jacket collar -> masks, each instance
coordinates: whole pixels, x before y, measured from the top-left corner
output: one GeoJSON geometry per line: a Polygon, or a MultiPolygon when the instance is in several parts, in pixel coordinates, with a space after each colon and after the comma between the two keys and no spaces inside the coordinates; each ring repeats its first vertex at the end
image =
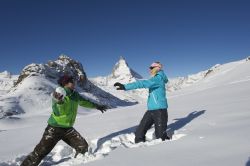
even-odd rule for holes
{"type": "Polygon", "coordinates": [[[70,89],[71,88],[64,87],[65,90],[67,95],[70,95],[75,91],[70,89]]]}

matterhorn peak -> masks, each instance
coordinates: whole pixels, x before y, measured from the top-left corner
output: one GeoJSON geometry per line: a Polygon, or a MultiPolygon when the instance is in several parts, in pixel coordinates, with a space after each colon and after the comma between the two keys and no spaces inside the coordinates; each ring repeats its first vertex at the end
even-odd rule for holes
{"type": "Polygon", "coordinates": [[[125,58],[122,56],[121,55],[118,62],[122,62],[120,63],[125,62],[127,65],[125,58]]]}
{"type": "Polygon", "coordinates": [[[114,72],[114,71],[123,69],[124,70],[128,71],[126,72],[131,72],[129,71],[130,69],[128,65],[128,64],[123,56],[122,57],[121,55],[119,60],[115,65],[113,69],[113,74],[114,72]]]}
{"type": "Polygon", "coordinates": [[[124,57],[121,56],[119,60],[115,65],[112,72],[111,77],[116,79],[118,78],[123,79],[127,79],[131,80],[133,78],[140,79],[143,77],[137,73],[132,69],[129,66],[124,57]]]}
{"type": "Polygon", "coordinates": [[[92,81],[96,84],[100,86],[113,86],[113,85],[115,82],[128,83],[136,81],[137,79],[141,79],[144,78],[132,69],[130,67],[123,56],[120,56],[119,60],[114,66],[111,74],[107,76],[103,77],[92,78],[91,81],[92,81]]]}

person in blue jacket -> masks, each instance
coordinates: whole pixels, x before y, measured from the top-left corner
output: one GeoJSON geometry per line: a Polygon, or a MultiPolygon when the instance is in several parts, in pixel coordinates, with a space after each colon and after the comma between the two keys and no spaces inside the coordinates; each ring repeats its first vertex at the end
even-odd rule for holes
{"type": "Polygon", "coordinates": [[[163,141],[167,139],[170,139],[167,134],[166,132],[168,119],[168,110],[167,112],[168,105],[166,97],[166,90],[165,86],[168,81],[167,77],[162,69],[162,64],[159,62],[155,62],[151,64],[150,69],[151,78],[147,80],[139,80],[135,82],[126,84],[122,84],[118,82],[115,83],[114,86],[117,87],[117,90],[126,90],[124,91],[142,88],[146,88],[149,89],[149,93],[148,97],[147,104],[148,109],[141,120],[139,125],[136,130],[135,135],[135,143],[144,142],[146,141],[145,138],[146,133],[151,127],[154,123],[155,129],[155,135],[157,139],[161,138],[163,141]]]}

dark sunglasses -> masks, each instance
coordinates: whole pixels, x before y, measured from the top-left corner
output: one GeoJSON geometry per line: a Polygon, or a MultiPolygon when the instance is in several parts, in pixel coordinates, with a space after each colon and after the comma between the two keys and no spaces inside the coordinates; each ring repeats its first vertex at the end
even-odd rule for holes
{"type": "Polygon", "coordinates": [[[151,66],[148,68],[151,70],[154,68],[156,68],[151,66]]]}

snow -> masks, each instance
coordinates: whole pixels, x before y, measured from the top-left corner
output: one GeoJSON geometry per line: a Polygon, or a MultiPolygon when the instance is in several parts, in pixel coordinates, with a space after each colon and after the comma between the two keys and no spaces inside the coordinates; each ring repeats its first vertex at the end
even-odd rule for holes
{"type": "MultiPolygon", "coordinates": [[[[249,142],[250,138],[250,107],[249,103],[250,99],[250,61],[244,60],[217,66],[206,76],[192,84],[175,91],[168,93],[169,109],[168,135],[172,136],[172,140],[166,141],[156,140],[154,136],[154,128],[150,129],[146,135],[147,139],[147,143],[134,144],[134,132],[146,109],[146,100],[141,97],[141,102],[135,105],[110,109],[103,114],[96,110],[87,110],[80,107],[75,127],[89,143],[90,148],[88,153],[74,158],[75,151],[63,142],[59,142],[53,150],[43,161],[41,165],[75,166],[79,165],[96,166],[103,166],[118,165],[122,166],[133,165],[142,165],[146,166],[159,165],[167,165],[176,166],[183,165],[222,166],[249,165],[250,161],[250,146],[249,142]]],[[[19,165],[28,153],[32,151],[41,138],[51,111],[49,107],[44,105],[50,105],[49,100],[44,99],[41,105],[34,105],[30,110],[26,110],[27,107],[21,105],[26,113],[13,116],[0,120],[0,166],[10,165],[14,166],[19,165]]],[[[15,95],[8,97],[11,99],[20,95],[29,95],[31,104],[36,98],[36,91],[31,90],[26,93],[16,90],[15,95]]],[[[43,84],[45,89],[50,82],[33,78],[23,83],[23,89],[27,90],[31,81],[37,81],[37,84],[43,84]]],[[[118,96],[122,96],[122,92],[116,90],[111,86],[105,90],[109,89],[118,96]]],[[[137,92],[128,95],[128,96],[136,95],[137,92]]]]}
{"type": "Polygon", "coordinates": [[[11,75],[11,73],[7,71],[3,71],[5,72],[0,72],[0,92],[5,92],[9,90],[14,84],[14,81],[16,81],[18,76],[16,75],[11,75]]]}

